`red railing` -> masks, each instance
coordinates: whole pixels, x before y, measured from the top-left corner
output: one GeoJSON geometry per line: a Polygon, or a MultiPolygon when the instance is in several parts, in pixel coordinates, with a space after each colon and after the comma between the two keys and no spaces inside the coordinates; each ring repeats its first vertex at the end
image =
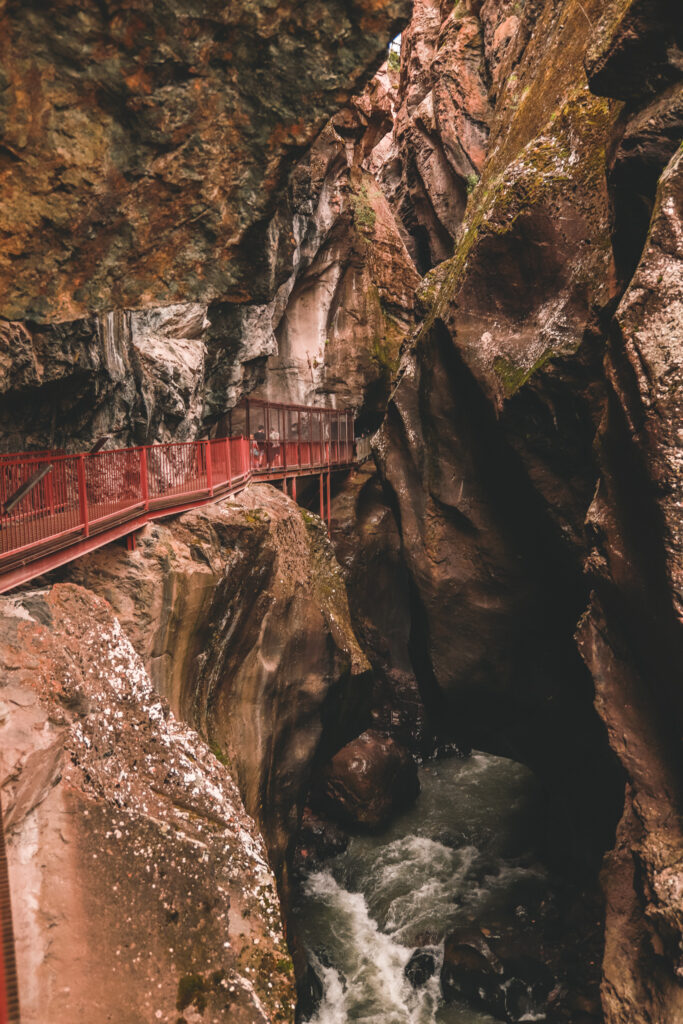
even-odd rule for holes
{"type": "Polygon", "coordinates": [[[183,510],[238,490],[254,477],[274,480],[347,466],[354,461],[352,413],[250,400],[228,414],[223,423],[226,437],[112,450],[82,455],[55,453],[24,454],[0,458],[0,593],[78,555],[125,534],[169,510],[183,510]],[[34,482],[23,495],[20,490],[34,482]]]}

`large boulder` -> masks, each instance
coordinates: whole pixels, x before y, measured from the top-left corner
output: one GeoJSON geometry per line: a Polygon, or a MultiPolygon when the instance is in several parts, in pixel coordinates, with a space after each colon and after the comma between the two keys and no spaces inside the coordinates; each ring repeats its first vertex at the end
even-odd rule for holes
{"type": "Polygon", "coordinates": [[[367,730],[336,753],[323,770],[322,779],[314,794],[316,804],[347,825],[373,830],[383,828],[397,811],[409,805],[419,793],[417,766],[411,757],[396,741],[373,730],[367,730]]]}

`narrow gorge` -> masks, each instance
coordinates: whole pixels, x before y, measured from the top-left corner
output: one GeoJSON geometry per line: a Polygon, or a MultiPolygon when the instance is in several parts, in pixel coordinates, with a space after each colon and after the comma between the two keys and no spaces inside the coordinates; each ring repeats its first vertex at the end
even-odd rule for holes
{"type": "Polygon", "coordinates": [[[8,0],[0,6],[0,197],[0,1024],[496,1024],[683,1024],[683,21],[672,0],[134,0],[8,0]]]}

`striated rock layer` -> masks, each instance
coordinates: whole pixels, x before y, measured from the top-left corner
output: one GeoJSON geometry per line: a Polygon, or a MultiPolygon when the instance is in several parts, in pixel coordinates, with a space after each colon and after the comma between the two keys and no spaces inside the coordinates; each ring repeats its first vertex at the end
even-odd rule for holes
{"type": "Polygon", "coordinates": [[[124,1024],[210,1020],[250,1024],[292,1020],[294,993],[292,967],[284,942],[275,887],[260,835],[245,812],[234,781],[197,734],[177,720],[152,686],[141,661],[107,603],[79,586],[61,585],[0,599],[0,760],[22,1016],[26,1024],[76,1020],[96,1024],[114,1019],[124,1024]]]}

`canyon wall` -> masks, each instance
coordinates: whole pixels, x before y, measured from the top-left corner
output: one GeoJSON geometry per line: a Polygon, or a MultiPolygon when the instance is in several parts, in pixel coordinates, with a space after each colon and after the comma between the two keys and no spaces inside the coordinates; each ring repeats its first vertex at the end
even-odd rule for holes
{"type": "Polygon", "coordinates": [[[121,308],[62,322],[0,321],[0,451],[55,447],[78,451],[107,435],[111,447],[190,439],[206,434],[243,397],[250,392],[277,401],[356,408],[361,429],[375,429],[381,420],[401,345],[415,322],[415,291],[420,281],[391,209],[373,174],[392,135],[396,78],[383,67],[363,92],[330,119],[304,157],[296,162],[277,195],[259,252],[268,269],[254,261],[252,273],[258,296],[232,296],[229,301],[180,303],[138,310],[121,308]]]}
{"type": "Polygon", "coordinates": [[[405,349],[376,449],[386,507],[394,509],[412,596],[412,657],[427,705],[448,734],[531,763],[553,793],[554,828],[564,856],[592,860],[617,840],[604,872],[608,907],[603,1004],[609,1024],[673,1020],[681,1016],[681,921],[680,684],[680,373],[681,189],[679,144],[682,132],[680,30],[666,5],[654,3],[418,3],[406,37],[395,133],[396,161],[381,179],[402,220],[415,259],[428,273],[418,294],[425,318],[405,349]]]}

